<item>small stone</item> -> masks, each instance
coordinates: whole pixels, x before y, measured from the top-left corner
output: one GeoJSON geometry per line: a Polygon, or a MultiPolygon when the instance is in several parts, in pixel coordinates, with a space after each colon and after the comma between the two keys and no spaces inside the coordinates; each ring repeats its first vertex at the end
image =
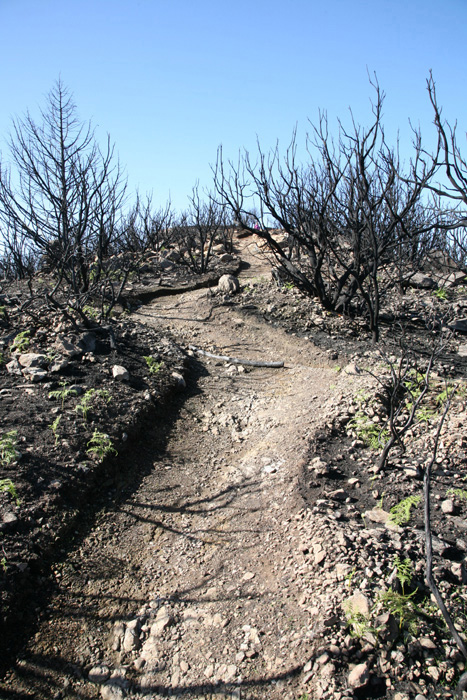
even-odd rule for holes
{"type": "Polygon", "coordinates": [[[238,293],[240,289],[240,285],[238,279],[232,275],[228,274],[223,276],[219,279],[218,286],[218,291],[228,294],[234,294],[238,293]]]}
{"type": "Polygon", "coordinates": [[[455,505],[453,499],[445,499],[441,504],[441,509],[444,514],[446,514],[450,515],[454,514],[456,510],[455,505]]]}
{"type": "Polygon", "coordinates": [[[327,464],[319,457],[315,457],[308,466],[308,470],[314,471],[317,476],[325,476],[329,472],[329,468],[327,464]]]}
{"type": "Polygon", "coordinates": [[[17,523],[19,519],[18,518],[13,512],[8,511],[2,514],[2,522],[0,525],[0,529],[7,529],[17,523]]]}
{"type": "Polygon", "coordinates": [[[334,500],[345,501],[348,496],[344,489],[337,489],[327,494],[328,497],[334,499],[334,500]]]}
{"type": "Polygon", "coordinates": [[[124,692],[122,688],[112,683],[102,685],[101,692],[101,697],[105,700],[121,700],[125,697],[124,692]]]}
{"type": "Polygon", "coordinates": [[[317,551],[314,556],[314,565],[318,565],[322,563],[326,557],[326,552],[323,550],[319,551],[317,551]]]}
{"type": "Polygon", "coordinates": [[[223,680],[225,683],[229,683],[233,681],[237,673],[237,666],[232,664],[231,665],[227,665],[227,667],[225,671],[222,675],[223,676],[223,680]]]}
{"type": "Polygon", "coordinates": [[[344,369],[343,371],[347,374],[351,375],[355,375],[360,374],[360,370],[356,364],[354,363],[349,363],[344,369]]]}
{"type": "Polygon", "coordinates": [[[251,580],[255,577],[255,573],[251,572],[248,572],[243,575],[242,580],[246,582],[251,580]]]}
{"type": "Polygon", "coordinates": [[[22,373],[21,368],[18,362],[17,358],[13,358],[11,361],[6,364],[6,368],[8,373],[14,375],[21,375],[22,373]]]}
{"type": "Polygon", "coordinates": [[[387,524],[388,520],[390,514],[386,511],[380,508],[373,508],[373,509],[366,511],[362,514],[362,517],[376,523],[387,524]]]}
{"type": "Polygon", "coordinates": [[[183,375],[178,372],[172,372],[172,377],[175,379],[176,383],[176,388],[180,391],[184,390],[186,387],[186,382],[183,376],[183,375]]]}
{"type": "Polygon", "coordinates": [[[59,336],[54,345],[54,347],[58,352],[58,353],[67,357],[75,357],[81,355],[82,351],[80,347],[76,345],[72,342],[65,338],[59,336]]]}
{"type": "Polygon", "coordinates": [[[357,591],[344,602],[343,605],[344,609],[352,613],[358,613],[367,617],[369,616],[370,604],[368,598],[361,592],[357,591]]]}
{"type": "Polygon", "coordinates": [[[366,663],[356,665],[349,674],[348,679],[348,683],[351,687],[356,688],[364,686],[368,682],[369,676],[369,672],[368,667],[366,663]]]}
{"type": "Polygon", "coordinates": [[[417,640],[422,648],[429,651],[433,651],[437,649],[436,645],[430,638],[426,637],[422,637],[417,640]]]}
{"type": "Polygon", "coordinates": [[[139,648],[140,644],[139,636],[140,630],[140,622],[137,618],[127,623],[123,639],[123,647],[124,651],[129,652],[139,648]]]}
{"type": "Polygon", "coordinates": [[[122,366],[118,365],[114,365],[112,368],[112,374],[113,378],[119,381],[128,381],[130,377],[130,375],[127,369],[122,366]]]}
{"type": "Polygon", "coordinates": [[[429,666],[427,669],[427,673],[430,675],[433,680],[437,682],[438,681],[440,677],[440,673],[439,669],[435,666],[429,666]]]}
{"type": "Polygon", "coordinates": [[[329,660],[330,658],[329,654],[325,652],[326,653],[321,654],[317,659],[317,663],[321,665],[325,665],[329,660]]]}
{"type": "Polygon", "coordinates": [[[150,634],[153,636],[160,636],[165,629],[172,624],[174,620],[171,612],[167,606],[162,606],[159,610],[156,616],[155,622],[151,626],[150,634]]]}
{"type": "Polygon", "coordinates": [[[92,683],[101,684],[105,682],[109,678],[110,674],[110,669],[104,665],[99,666],[95,666],[89,671],[88,678],[92,683]]]}
{"type": "Polygon", "coordinates": [[[214,674],[214,668],[213,664],[210,664],[205,668],[204,673],[205,677],[209,679],[210,677],[211,679],[214,674]]]}

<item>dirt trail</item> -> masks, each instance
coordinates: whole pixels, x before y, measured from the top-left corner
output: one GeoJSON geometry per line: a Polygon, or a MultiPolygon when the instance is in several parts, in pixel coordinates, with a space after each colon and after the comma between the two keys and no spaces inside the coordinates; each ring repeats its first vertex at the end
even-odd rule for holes
{"type": "MultiPolygon", "coordinates": [[[[282,369],[247,368],[193,355],[191,373],[177,413],[154,426],[135,457],[134,484],[122,484],[119,493],[101,510],[56,571],[57,589],[23,657],[4,687],[5,697],[66,698],[166,697],[298,699],[305,688],[303,670],[314,648],[317,625],[316,612],[304,605],[305,592],[295,556],[300,544],[291,524],[302,505],[296,488],[310,439],[323,420],[320,408],[335,377],[326,358],[310,341],[290,336],[255,317],[249,309],[233,308],[206,289],[152,302],[135,314],[138,320],[169,331],[185,346],[194,344],[207,351],[240,358],[285,361],[282,369]]],[[[254,243],[247,241],[242,254],[250,266],[242,272],[243,283],[268,274],[268,264],[257,260],[254,243]]]]}

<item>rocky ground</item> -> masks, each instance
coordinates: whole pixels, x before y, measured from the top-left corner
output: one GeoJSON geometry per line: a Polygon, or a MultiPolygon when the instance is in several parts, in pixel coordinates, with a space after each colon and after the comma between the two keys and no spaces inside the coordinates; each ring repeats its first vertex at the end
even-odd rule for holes
{"type": "MultiPolygon", "coordinates": [[[[383,331],[384,357],[370,346],[362,324],[325,313],[295,289],[271,281],[270,269],[254,240],[239,240],[241,290],[232,295],[196,285],[155,264],[130,289],[130,314],[122,309],[112,324],[113,334],[75,334],[58,315],[39,320],[17,313],[24,299],[9,292],[3,324],[4,361],[1,369],[2,437],[10,435],[10,447],[0,453],[3,479],[12,479],[19,501],[8,487],[1,493],[4,627],[2,698],[226,698],[307,700],[313,698],[414,698],[451,697],[465,665],[425,586],[421,475],[431,455],[446,381],[459,386],[442,432],[433,478],[434,574],[461,634],[466,626],[467,491],[465,485],[465,347],[460,333],[452,335],[438,361],[425,411],[407,436],[405,453],[394,452],[384,470],[377,467],[378,450],[368,448],[374,426],[384,426],[385,415],[377,394],[400,339],[389,324],[383,331]],[[408,523],[393,507],[412,498],[408,523]],[[242,361],[285,362],[283,367],[252,366],[242,361]],[[235,358],[237,362],[199,354],[197,348],[216,356],[235,358]]],[[[461,330],[467,297],[458,286],[443,299],[423,289],[408,293],[401,302],[411,348],[428,340],[420,320],[428,311],[448,317],[461,330]]]]}

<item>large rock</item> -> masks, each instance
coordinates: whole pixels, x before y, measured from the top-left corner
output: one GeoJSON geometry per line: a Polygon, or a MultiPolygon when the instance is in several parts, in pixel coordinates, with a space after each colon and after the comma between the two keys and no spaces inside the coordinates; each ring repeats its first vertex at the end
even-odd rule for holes
{"type": "Polygon", "coordinates": [[[84,353],[94,353],[96,348],[96,337],[94,333],[90,332],[86,332],[81,335],[78,341],[78,345],[84,353]]]}
{"type": "Polygon", "coordinates": [[[406,285],[418,289],[426,289],[428,290],[437,288],[437,282],[430,276],[421,272],[419,272],[409,277],[406,281],[406,285]]]}
{"type": "Polygon", "coordinates": [[[54,347],[62,356],[69,357],[74,357],[82,355],[83,351],[80,347],[70,340],[60,335],[55,342],[54,347]]]}
{"type": "Polygon", "coordinates": [[[467,333],[467,318],[457,318],[453,323],[449,324],[449,328],[458,332],[463,333],[467,333]]]}
{"type": "Polygon", "coordinates": [[[462,284],[466,281],[467,277],[466,273],[461,270],[457,270],[449,275],[445,283],[445,285],[449,287],[453,287],[462,284]]]}
{"type": "Polygon", "coordinates": [[[33,368],[40,367],[42,368],[48,365],[48,360],[46,356],[42,354],[29,352],[21,354],[17,358],[20,365],[25,368],[28,368],[35,367],[33,368]]]}
{"type": "Polygon", "coordinates": [[[239,292],[240,287],[238,279],[234,276],[229,274],[225,274],[219,279],[218,286],[218,291],[228,294],[235,294],[239,292]]]}

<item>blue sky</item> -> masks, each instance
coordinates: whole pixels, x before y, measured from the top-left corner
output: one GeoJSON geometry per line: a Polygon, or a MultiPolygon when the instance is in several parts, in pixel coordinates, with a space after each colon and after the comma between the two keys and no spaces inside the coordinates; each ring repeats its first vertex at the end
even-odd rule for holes
{"type": "Polygon", "coordinates": [[[467,130],[467,49],[467,0],[309,0],[267,1],[155,0],[0,0],[0,71],[1,81],[0,120],[0,148],[4,161],[8,159],[6,140],[13,116],[22,116],[28,108],[34,117],[59,75],[73,94],[82,120],[92,119],[99,140],[109,133],[128,175],[130,191],[153,192],[155,204],[164,204],[169,195],[176,209],[183,209],[196,179],[203,186],[211,187],[210,164],[215,162],[218,145],[222,144],[226,156],[236,158],[239,148],[255,149],[256,136],[266,150],[278,141],[286,147],[295,124],[302,139],[321,108],[327,110],[332,127],[338,116],[346,122],[350,105],[359,122],[369,123],[372,92],[366,71],[375,72],[386,95],[384,120],[389,138],[394,139],[399,129],[403,153],[409,155],[410,133],[408,118],[421,127],[428,147],[434,140],[431,111],[426,90],[426,78],[432,68],[444,116],[467,130]]]}

